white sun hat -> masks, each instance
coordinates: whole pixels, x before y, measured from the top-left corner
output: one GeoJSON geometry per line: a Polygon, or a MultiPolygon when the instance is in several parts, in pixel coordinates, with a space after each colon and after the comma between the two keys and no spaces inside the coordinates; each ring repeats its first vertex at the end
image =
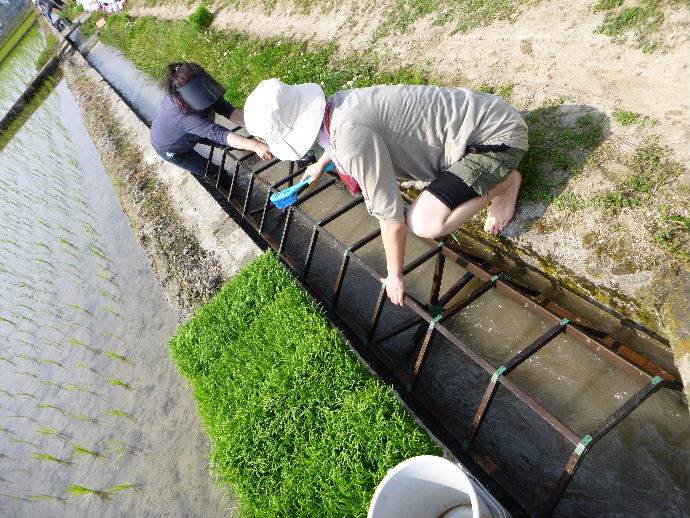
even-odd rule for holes
{"type": "Polygon", "coordinates": [[[312,83],[289,85],[275,78],[261,81],[247,98],[244,107],[245,127],[250,133],[265,140],[274,156],[282,160],[297,160],[303,157],[315,142],[323,120],[326,102],[324,92],[318,84],[312,83]]]}

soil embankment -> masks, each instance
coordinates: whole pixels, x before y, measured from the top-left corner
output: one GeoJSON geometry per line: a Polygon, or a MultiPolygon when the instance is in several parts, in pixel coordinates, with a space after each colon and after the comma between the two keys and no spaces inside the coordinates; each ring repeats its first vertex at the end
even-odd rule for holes
{"type": "MultiPolygon", "coordinates": [[[[462,229],[459,238],[481,244],[477,253],[494,262],[503,264],[518,280],[526,265],[545,274],[545,281],[562,285],[620,316],[608,332],[620,340],[631,332],[629,324],[652,330],[670,340],[679,368],[690,362],[687,332],[675,323],[687,320],[676,300],[687,300],[690,265],[690,215],[687,200],[690,191],[688,103],[690,85],[684,79],[690,61],[689,14],[678,2],[658,3],[638,15],[650,17],[637,26],[621,27],[614,36],[610,24],[628,12],[627,7],[606,3],[572,5],[566,2],[515,2],[515,12],[482,18],[464,24],[460,30],[452,17],[440,21],[433,9],[401,18],[397,13],[408,3],[383,1],[365,8],[355,1],[343,4],[283,1],[272,4],[248,1],[231,6],[217,4],[213,28],[225,31],[238,31],[270,48],[288,40],[309,41],[307,48],[321,49],[325,41],[337,47],[336,60],[327,66],[345,68],[353,55],[382,69],[407,66],[425,73],[434,82],[451,85],[466,85],[499,93],[524,110],[531,130],[532,155],[522,163],[528,180],[514,221],[498,240],[483,234],[481,216],[462,229]]],[[[130,1],[129,15],[173,19],[186,18],[195,6],[175,0],[154,2],[130,1]]],[[[208,55],[214,66],[235,68],[232,57],[208,55]]],[[[165,38],[154,30],[145,42],[165,38]]],[[[155,50],[164,59],[165,45],[155,50]]],[[[126,37],[147,38],[138,33],[126,37]]]]}

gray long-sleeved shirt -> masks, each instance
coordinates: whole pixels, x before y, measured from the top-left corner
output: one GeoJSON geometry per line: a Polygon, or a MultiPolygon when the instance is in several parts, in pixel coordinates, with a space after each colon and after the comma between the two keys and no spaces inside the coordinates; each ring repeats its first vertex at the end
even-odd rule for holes
{"type": "Polygon", "coordinates": [[[337,158],[360,185],[369,211],[378,219],[397,222],[403,221],[403,209],[397,179],[432,181],[444,170],[461,159],[469,146],[484,144],[504,144],[510,147],[524,150],[528,148],[527,126],[517,110],[498,96],[476,92],[462,88],[442,88],[433,86],[384,85],[367,88],[341,91],[330,97],[333,108],[330,124],[330,139],[337,158]]]}
{"type": "Polygon", "coordinates": [[[217,124],[210,118],[214,111],[228,118],[235,109],[233,105],[222,99],[217,102],[209,111],[207,116],[194,112],[186,113],[172,96],[166,94],[157,111],[151,129],[151,145],[160,152],[185,153],[192,151],[195,145],[204,139],[207,139],[221,145],[227,144],[227,137],[230,131],[226,128],[217,124]]]}

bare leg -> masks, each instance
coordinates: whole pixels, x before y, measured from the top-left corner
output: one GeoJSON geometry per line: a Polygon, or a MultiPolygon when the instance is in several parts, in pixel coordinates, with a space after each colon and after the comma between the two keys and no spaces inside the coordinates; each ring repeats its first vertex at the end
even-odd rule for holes
{"type": "Polygon", "coordinates": [[[491,207],[485,225],[485,231],[497,234],[506,226],[512,218],[521,182],[521,177],[519,172],[515,170],[508,175],[504,181],[497,185],[486,194],[469,200],[451,211],[448,207],[428,191],[424,191],[413,203],[408,213],[407,220],[408,228],[416,235],[427,238],[434,238],[451,233],[460,227],[491,202],[491,207]]]}
{"type": "Polygon", "coordinates": [[[497,235],[506,227],[513,217],[518,194],[521,184],[521,175],[517,170],[513,170],[504,181],[497,185],[487,193],[491,200],[491,205],[485,222],[484,229],[486,232],[497,235]]]}
{"type": "Polygon", "coordinates": [[[492,199],[487,195],[474,198],[464,203],[451,211],[448,207],[428,191],[424,191],[415,201],[408,212],[407,220],[408,228],[416,235],[426,238],[435,238],[455,231],[489,203],[492,199]]]}

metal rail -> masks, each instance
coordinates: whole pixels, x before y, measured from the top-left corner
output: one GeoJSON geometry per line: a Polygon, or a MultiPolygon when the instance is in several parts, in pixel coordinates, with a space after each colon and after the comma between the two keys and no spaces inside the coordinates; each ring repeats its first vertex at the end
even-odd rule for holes
{"type": "MultiPolygon", "coordinates": [[[[380,336],[375,336],[386,301],[386,289],[383,283],[373,295],[373,309],[364,330],[342,318],[344,324],[361,342],[353,345],[372,352],[407,390],[407,394],[427,408],[447,434],[462,445],[462,451],[456,454],[472,457],[472,445],[490,411],[499,386],[504,388],[539,416],[574,447],[552,492],[542,515],[551,516],[584,458],[594,445],[662,386],[678,392],[683,386],[667,372],[653,376],[607,347],[594,336],[584,333],[584,328],[540,305],[511,285],[509,275],[492,270],[470,257],[443,244],[428,240],[430,249],[406,265],[402,274],[407,275],[434,259],[434,273],[427,300],[423,303],[405,292],[404,305],[415,315],[397,324],[380,336]],[[597,428],[583,436],[578,435],[540,403],[509,379],[508,375],[564,332],[617,368],[645,381],[644,386],[617,409],[597,428]],[[512,299],[552,327],[501,365],[493,366],[445,326],[444,322],[461,312],[492,289],[512,299]],[[437,333],[489,375],[489,381],[465,437],[455,437],[447,422],[447,417],[415,391],[415,384],[422,373],[437,333]],[[406,367],[400,368],[378,345],[416,327],[413,347],[406,367]],[[458,264],[467,271],[462,277],[455,279],[444,295],[440,294],[442,282],[448,274],[446,266],[448,261],[458,264]],[[473,290],[456,300],[473,280],[481,282],[473,290]]],[[[379,283],[382,277],[355,252],[380,236],[380,230],[375,230],[349,246],[340,241],[325,227],[364,202],[360,195],[317,221],[300,208],[303,203],[335,186],[335,179],[329,179],[299,198],[296,204],[281,213],[276,223],[282,226],[278,242],[266,231],[267,215],[276,209],[270,204],[269,196],[304,172],[291,162],[288,175],[271,183],[260,176],[277,164],[277,159],[252,170],[244,166],[252,153],[236,157],[229,148],[223,150],[221,162],[215,174],[211,174],[214,147],[212,145],[206,169],[206,180],[223,195],[237,213],[280,255],[283,260],[303,282],[307,281],[317,242],[326,237],[340,249],[342,257],[331,294],[313,289],[330,310],[337,313],[343,286],[353,263],[379,283]],[[295,213],[312,228],[303,264],[285,251],[295,213]],[[248,211],[256,184],[263,186],[265,198],[259,208],[248,211]],[[236,188],[240,180],[247,182],[247,189],[242,200],[236,195],[236,188]],[[225,170],[226,160],[229,155],[234,162],[231,174],[225,170]]]]}

